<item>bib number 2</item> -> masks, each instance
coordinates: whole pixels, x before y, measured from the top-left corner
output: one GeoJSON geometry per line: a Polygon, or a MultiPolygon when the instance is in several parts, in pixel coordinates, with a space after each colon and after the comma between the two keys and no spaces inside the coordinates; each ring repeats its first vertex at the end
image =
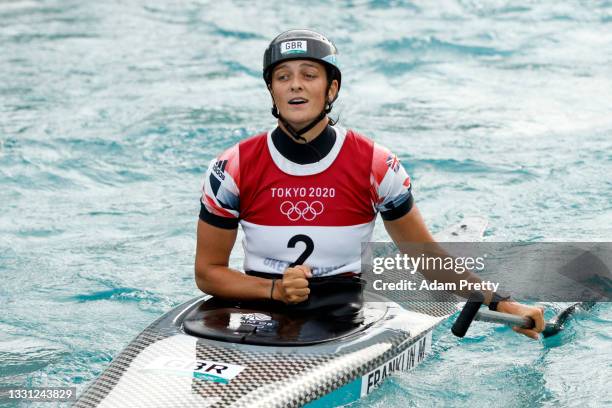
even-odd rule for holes
{"type": "Polygon", "coordinates": [[[292,263],[288,266],[292,267],[303,264],[306,260],[312,253],[314,250],[314,243],[312,239],[306,235],[300,234],[292,237],[289,241],[287,245],[288,248],[295,248],[298,242],[303,242],[306,246],[306,247],[302,254],[292,263]]]}

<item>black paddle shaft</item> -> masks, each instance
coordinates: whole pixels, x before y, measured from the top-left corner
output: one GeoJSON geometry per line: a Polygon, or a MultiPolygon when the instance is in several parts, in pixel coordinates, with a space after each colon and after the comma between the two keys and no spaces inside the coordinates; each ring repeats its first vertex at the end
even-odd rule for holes
{"type": "Polygon", "coordinates": [[[451,329],[453,334],[458,337],[464,337],[466,333],[484,301],[484,295],[480,292],[472,292],[461,312],[457,318],[451,329]]]}

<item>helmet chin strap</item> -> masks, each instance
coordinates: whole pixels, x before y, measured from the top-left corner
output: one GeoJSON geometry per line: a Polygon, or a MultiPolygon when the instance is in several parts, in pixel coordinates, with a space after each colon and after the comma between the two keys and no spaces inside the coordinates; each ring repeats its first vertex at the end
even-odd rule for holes
{"type": "MultiPolygon", "coordinates": [[[[307,144],[309,143],[307,139],[302,136],[304,134],[309,131],[317,125],[320,121],[324,119],[331,110],[331,103],[326,102],[324,108],[315,119],[302,129],[296,130],[288,123],[286,119],[281,116],[275,102],[274,97],[271,90],[268,84],[269,91],[273,101],[273,106],[271,110],[274,117],[278,118],[283,125],[289,133],[292,138],[297,141],[302,141],[307,144]]],[[[331,85],[330,83],[327,88],[326,93],[328,93],[331,85]]],[[[315,149],[318,156],[321,157],[320,153],[315,149]]]]}
{"type": "Polygon", "coordinates": [[[323,157],[317,148],[316,148],[305,138],[302,135],[310,130],[326,117],[326,110],[323,111],[306,127],[296,131],[280,114],[275,104],[272,109],[272,114],[279,119],[288,132],[291,137],[296,141],[303,141],[305,146],[307,146],[315,155],[317,157],[317,161],[320,161],[323,157]]]}
{"type": "MultiPolygon", "coordinates": [[[[277,117],[289,133],[295,140],[302,141],[305,143],[308,143],[308,140],[302,136],[304,134],[309,131],[313,128],[322,120],[326,117],[326,113],[324,109],[314,120],[305,127],[301,129],[297,130],[292,127],[279,113],[277,117]]],[[[277,113],[279,111],[276,109],[277,113]]]]}

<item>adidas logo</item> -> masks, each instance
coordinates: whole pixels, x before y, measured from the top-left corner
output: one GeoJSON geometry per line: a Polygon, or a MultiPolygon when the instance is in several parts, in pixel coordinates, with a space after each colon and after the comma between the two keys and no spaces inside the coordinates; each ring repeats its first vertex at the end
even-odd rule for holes
{"type": "Polygon", "coordinates": [[[220,160],[222,161],[217,161],[213,167],[213,170],[217,176],[220,180],[224,180],[225,178],[224,172],[227,164],[228,160],[220,160]]]}

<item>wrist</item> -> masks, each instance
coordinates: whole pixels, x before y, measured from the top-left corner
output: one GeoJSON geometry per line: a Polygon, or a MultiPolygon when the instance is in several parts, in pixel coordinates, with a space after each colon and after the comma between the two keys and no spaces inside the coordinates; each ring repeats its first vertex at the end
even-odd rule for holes
{"type": "Polygon", "coordinates": [[[270,292],[269,299],[272,300],[276,300],[275,296],[275,292],[276,288],[277,279],[271,279],[270,288],[270,292]]]}
{"type": "Polygon", "coordinates": [[[271,283],[270,296],[271,294],[270,299],[275,301],[279,301],[285,303],[284,296],[282,288],[282,279],[273,279],[271,283]]]}
{"type": "Polygon", "coordinates": [[[495,311],[499,311],[498,310],[500,303],[504,302],[508,302],[512,299],[510,294],[506,292],[499,291],[497,292],[492,292],[490,301],[489,302],[488,306],[489,310],[495,311]]]}

